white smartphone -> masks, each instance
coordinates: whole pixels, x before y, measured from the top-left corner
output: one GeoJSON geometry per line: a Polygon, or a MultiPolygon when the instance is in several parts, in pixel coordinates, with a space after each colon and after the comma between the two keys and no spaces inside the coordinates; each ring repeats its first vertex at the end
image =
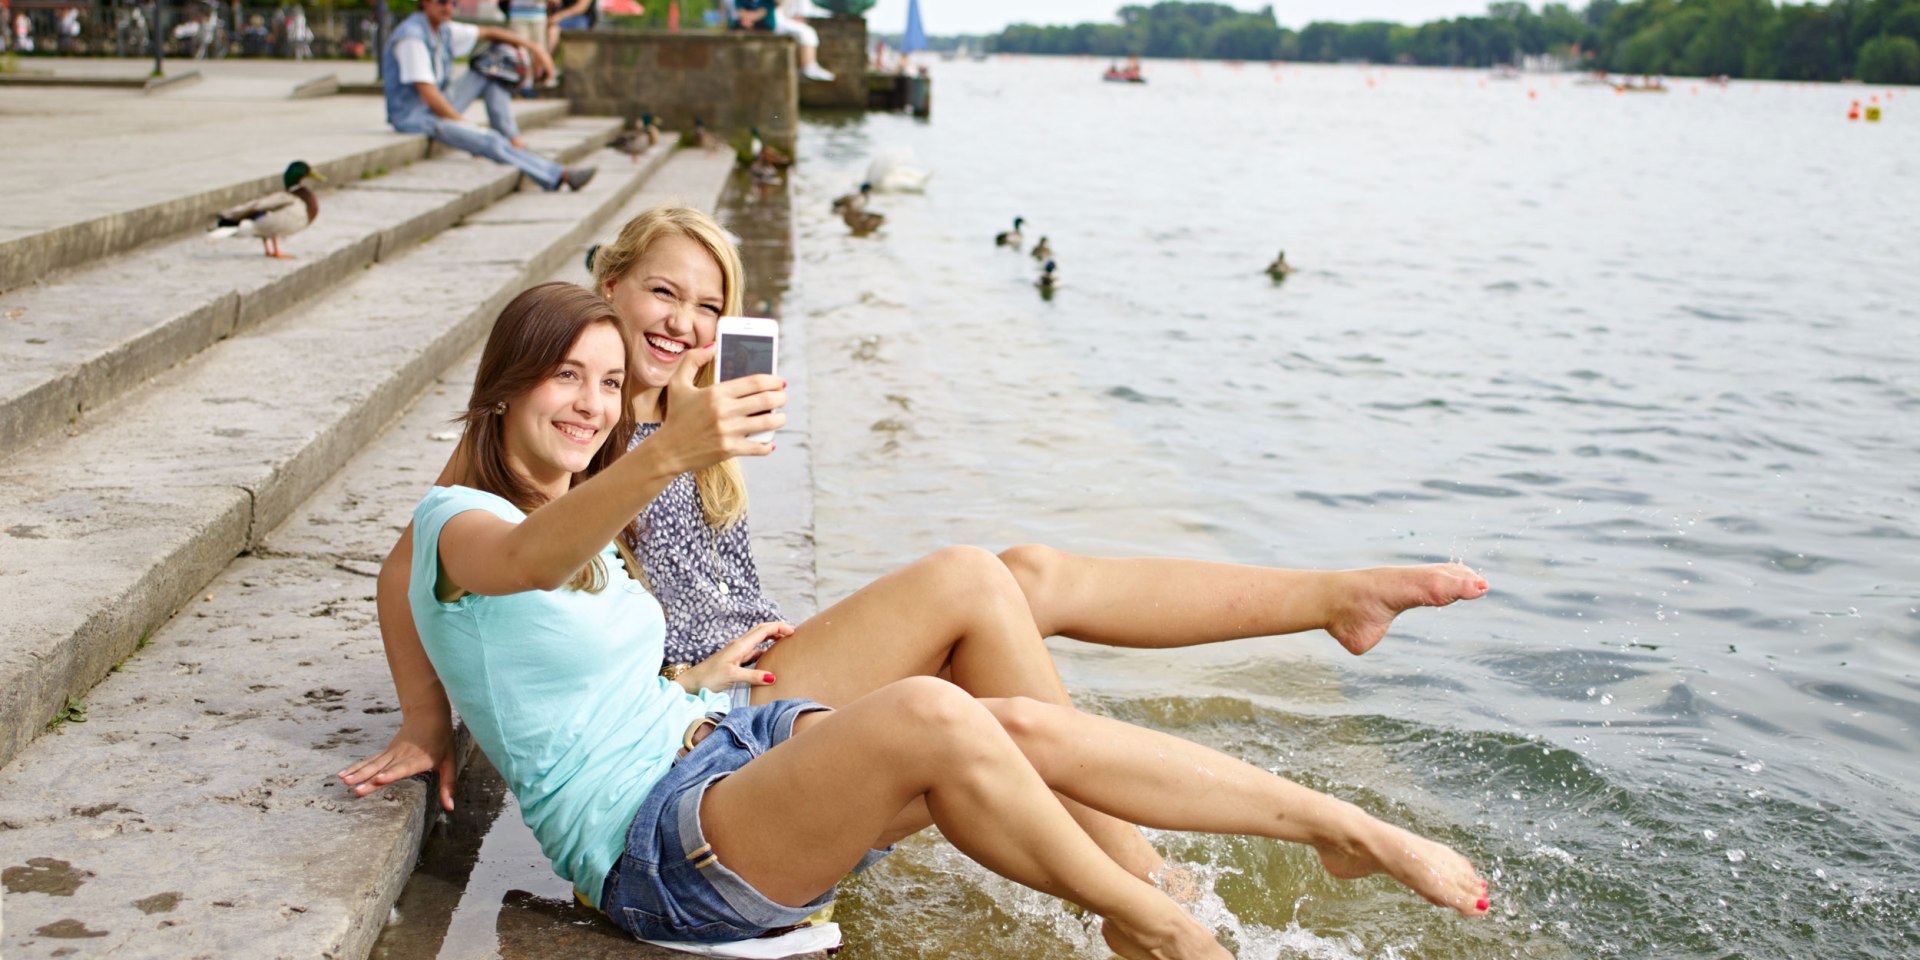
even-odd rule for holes
{"type": "MultiPolygon", "coordinates": [[[[716,380],[725,380],[753,374],[776,375],[779,333],[779,321],[763,318],[739,317],[721,317],[718,324],[717,373],[716,380]]],[[[748,435],[747,439],[757,442],[770,442],[775,432],[768,430],[748,435]]]]}

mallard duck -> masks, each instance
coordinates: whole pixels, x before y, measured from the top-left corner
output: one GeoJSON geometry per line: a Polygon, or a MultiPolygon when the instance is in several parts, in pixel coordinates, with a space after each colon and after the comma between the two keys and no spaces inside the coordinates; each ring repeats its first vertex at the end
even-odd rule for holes
{"type": "Polygon", "coordinates": [[[1021,229],[1025,223],[1022,217],[1016,216],[1013,221],[1012,230],[997,233],[995,240],[996,247],[1010,247],[1017,253],[1022,245],[1021,229]]]}
{"type": "Polygon", "coordinates": [[[639,125],[633,129],[621,133],[612,143],[613,147],[626,153],[637,163],[641,156],[658,144],[660,135],[654,116],[650,112],[642,115],[639,125]]]}
{"type": "Polygon", "coordinates": [[[1286,261],[1284,250],[1280,250],[1274,261],[1265,268],[1267,274],[1276,283],[1284,281],[1293,269],[1286,261]]]}
{"type": "Polygon", "coordinates": [[[232,237],[256,237],[262,240],[264,253],[269,257],[292,259],[280,251],[278,240],[307,228],[319,214],[318,198],[306,184],[309,180],[324,182],[325,178],[317,174],[303,161],[295,161],[288,166],[282,176],[285,189],[221,211],[216,216],[216,226],[209,234],[210,241],[232,237]]]}
{"type": "Polygon", "coordinates": [[[1043,235],[1031,252],[1032,259],[1043,262],[1051,261],[1053,254],[1047,237],[1043,235]]]}
{"type": "Polygon", "coordinates": [[[835,199],[832,204],[832,212],[838,214],[853,211],[857,212],[864,210],[871,197],[871,183],[863,182],[856,191],[841,196],[835,199]]]}
{"type": "Polygon", "coordinates": [[[875,231],[883,223],[885,218],[884,214],[862,210],[848,210],[842,214],[843,221],[852,231],[853,235],[857,237],[866,236],[875,231]]]}
{"type": "Polygon", "coordinates": [[[788,155],[776,148],[764,143],[757,127],[750,127],[750,134],[751,138],[750,149],[754,157],[773,166],[783,168],[791,165],[793,161],[788,155]]]}
{"type": "Polygon", "coordinates": [[[707,129],[700,117],[694,117],[693,122],[693,127],[683,134],[681,143],[682,147],[698,147],[712,153],[717,151],[721,143],[720,139],[707,129]]]}
{"type": "Polygon", "coordinates": [[[1058,287],[1059,281],[1056,262],[1052,260],[1047,260],[1044,266],[1042,272],[1036,281],[1036,286],[1043,291],[1050,292],[1058,287]]]}

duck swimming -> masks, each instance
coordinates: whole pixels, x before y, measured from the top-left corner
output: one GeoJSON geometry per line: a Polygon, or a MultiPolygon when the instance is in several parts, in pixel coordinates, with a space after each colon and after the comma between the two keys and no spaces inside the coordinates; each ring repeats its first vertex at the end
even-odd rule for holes
{"type": "Polygon", "coordinates": [[[1275,283],[1283,282],[1294,269],[1286,262],[1284,250],[1280,250],[1274,261],[1265,268],[1266,272],[1275,283]]]}
{"type": "Polygon", "coordinates": [[[851,229],[854,236],[858,237],[867,236],[876,230],[883,223],[885,218],[884,214],[862,210],[848,210],[842,214],[843,222],[851,229]]]}
{"type": "Polygon", "coordinates": [[[1056,262],[1052,260],[1047,260],[1041,274],[1036,281],[1036,286],[1045,291],[1052,291],[1058,286],[1059,282],[1056,262]]]}
{"type": "Polygon", "coordinates": [[[871,197],[872,187],[870,182],[862,182],[856,191],[835,198],[832,204],[832,213],[840,214],[850,211],[860,211],[864,210],[871,197]]]}
{"type": "Polygon", "coordinates": [[[1050,261],[1053,256],[1048,237],[1042,236],[1031,252],[1032,258],[1037,261],[1044,262],[1050,261]]]}
{"type": "Polygon", "coordinates": [[[210,240],[232,237],[256,237],[262,240],[264,254],[274,258],[293,259],[279,250],[279,240],[305,229],[317,218],[319,207],[317,197],[307,185],[308,181],[324,181],[324,177],[316,174],[305,161],[293,161],[283,173],[284,189],[220,211],[216,216],[216,226],[209,234],[210,240]]]}
{"type": "Polygon", "coordinates": [[[1013,225],[1011,230],[998,233],[995,238],[996,247],[1009,247],[1018,252],[1022,245],[1021,229],[1025,223],[1022,217],[1016,216],[1013,221],[1013,225]]]}

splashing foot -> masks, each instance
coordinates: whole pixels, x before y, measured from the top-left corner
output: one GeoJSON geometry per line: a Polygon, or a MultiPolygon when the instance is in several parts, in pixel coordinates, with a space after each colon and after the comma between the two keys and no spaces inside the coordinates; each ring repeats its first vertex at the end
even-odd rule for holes
{"type": "Polygon", "coordinates": [[[1343,571],[1331,588],[1331,612],[1325,629],[1353,655],[1364,654],[1383,639],[1395,616],[1408,609],[1424,606],[1445,606],[1460,600],[1476,599],[1488,593],[1487,581],[1464,564],[1452,563],[1399,567],[1385,567],[1343,571]]]}
{"type": "Polygon", "coordinates": [[[1139,929],[1132,929],[1113,918],[1104,919],[1101,928],[1103,938],[1114,953],[1128,960],[1233,960],[1233,955],[1210,933],[1189,915],[1179,912],[1180,923],[1156,936],[1151,936],[1139,929]]]}
{"type": "Polygon", "coordinates": [[[1373,818],[1357,808],[1351,808],[1355,823],[1343,840],[1315,845],[1323,865],[1335,877],[1352,880],[1384,872],[1431,902],[1470,917],[1484,916],[1490,908],[1487,885],[1469,861],[1448,847],[1373,818]]]}

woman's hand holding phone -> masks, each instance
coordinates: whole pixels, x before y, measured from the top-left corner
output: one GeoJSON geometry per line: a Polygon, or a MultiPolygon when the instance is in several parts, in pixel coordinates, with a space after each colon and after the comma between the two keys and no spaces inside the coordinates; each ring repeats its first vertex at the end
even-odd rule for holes
{"type": "Polygon", "coordinates": [[[689,350],[666,389],[666,415],[660,431],[646,442],[650,445],[666,440],[678,452],[685,470],[697,470],[734,456],[763,456],[772,452],[773,444],[748,439],[748,434],[777,429],[787,422],[781,409],[786,403],[785,382],[772,375],[753,375],[697,387],[692,381],[698,370],[714,359],[716,343],[689,350]]]}

